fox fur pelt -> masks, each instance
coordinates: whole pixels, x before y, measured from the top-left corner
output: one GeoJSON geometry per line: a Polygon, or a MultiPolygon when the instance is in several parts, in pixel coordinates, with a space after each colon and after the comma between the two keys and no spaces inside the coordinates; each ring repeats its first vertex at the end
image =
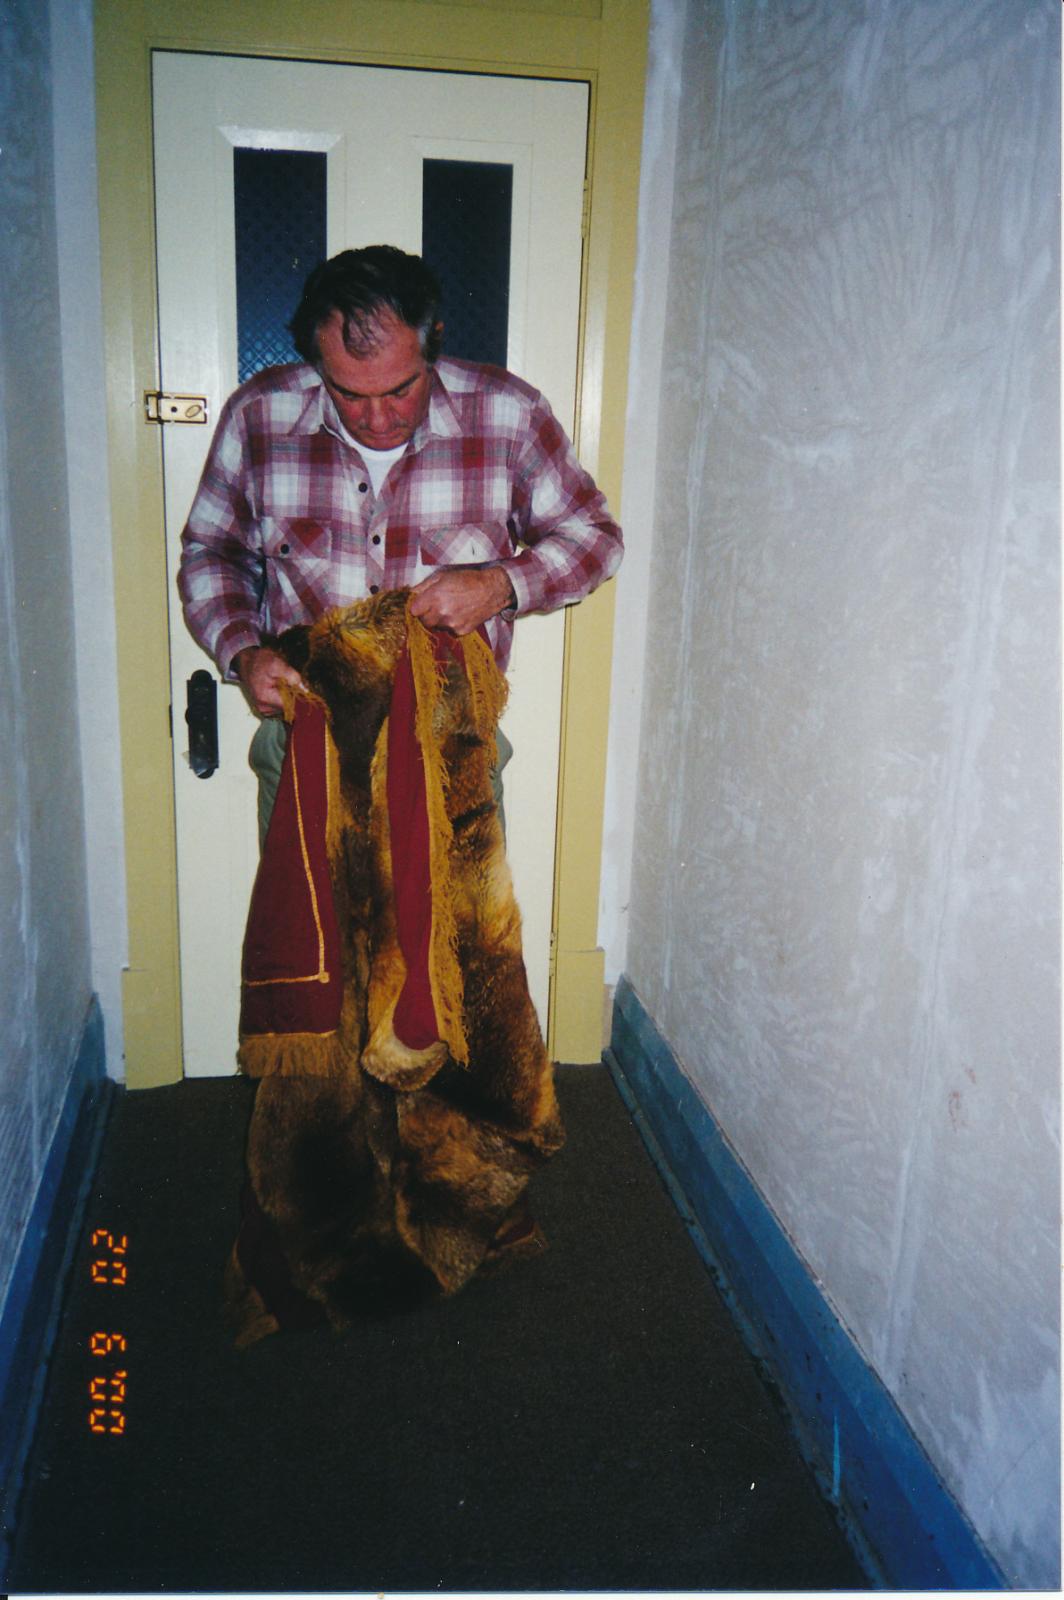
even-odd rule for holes
{"type": "Polygon", "coordinates": [[[426,631],[407,613],[407,590],[380,595],[283,635],[276,645],[326,710],[334,777],[327,823],[328,865],[340,937],[342,1004],[336,1035],[242,1036],[242,1070],[259,1079],[248,1139],[244,1222],[228,1268],[227,1302],[239,1345],[281,1328],[322,1319],[341,1329],[355,1316],[457,1291],[476,1273],[545,1247],[526,1210],[525,1190],[532,1172],[564,1142],[551,1071],[525,978],[520,927],[490,775],[505,684],[481,638],[462,639],[452,659],[424,674],[426,631]],[[443,923],[432,984],[442,1037],[428,1049],[410,1050],[390,1027],[404,971],[392,897],[392,853],[404,846],[388,836],[387,733],[393,682],[404,649],[423,666],[417,686],[417,726],[427,783],[432,837],[432,893],[443,923]]]}

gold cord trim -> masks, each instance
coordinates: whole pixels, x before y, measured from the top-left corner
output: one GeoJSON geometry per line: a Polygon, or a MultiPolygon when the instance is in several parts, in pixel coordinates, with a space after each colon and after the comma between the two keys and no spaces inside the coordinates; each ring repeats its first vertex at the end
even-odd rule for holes
{"type": "MultiPolygon", "coordinates": [[[[289,753],[294,791],[297,823],[303,866],[318,942],[318,966],[315,974],[295,977],[282,977],[244,981],[247,988],[308,983],[329,983],[330,976],[325,964],[325,941],[316,890],[309,860],[300,795],[297,758],[294,744],[290,743],[289,753]]],[[[328,811],[332,797],[332,772],[330,766],[331,738],[326,728],[324,754],[326,765],[326,785],[327,799],[326,836],[329,830],[328,811]]]]}

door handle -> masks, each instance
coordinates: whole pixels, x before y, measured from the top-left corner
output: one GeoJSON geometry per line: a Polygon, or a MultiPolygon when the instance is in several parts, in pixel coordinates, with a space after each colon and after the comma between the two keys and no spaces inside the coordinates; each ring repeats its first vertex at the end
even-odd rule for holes
{"type": "Polygon", "coordinates": [[[189,729],[189,763],[194,773],[201,778],[209,778],[218,766],[218,739],[216,681],[212,673],[205,669],[198,669],[187,679],[185,719],[189,729]]]}

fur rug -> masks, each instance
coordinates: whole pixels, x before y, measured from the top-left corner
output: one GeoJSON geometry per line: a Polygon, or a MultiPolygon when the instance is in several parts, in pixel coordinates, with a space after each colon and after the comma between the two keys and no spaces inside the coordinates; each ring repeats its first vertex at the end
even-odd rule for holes
{"type": "MultiPolygon", "coordinates": [[[[303,1021],[285,1009],[292,997],[320,999],[327,989],[326,956],[318,985],[281,977],[260,962],[256,980],[255,900],[245,949],[245,1001],[240,1054],[242,1069],[260,1080],[248,1138],[244,1216],[228,1269],[227,1301],[240,1346],[280,1328],[324,1320],[341,1329],[356,1316],[458,1291],[474,1275],[545,1247],[524,1197],[531,1173],[564,1142],[551,1069],[527,988],[517,910],[489,779],[505,685],[482,638],[442,643],[406,613],[407,590],[376,597],[283,636],[276,647],[298,668],[323,713],[325,804],[309,808],[306,776],[292,855],[310,872],[316,848],[323,849],[332,904],[321,909],[323,872],[313,914],[319,932],[334,907],[340,959],[335,1025],[303,1021]],[[432,1026],[422,1038],[416,1025],[416,960],[397,920],[396,898],[403,839],[392,840],[389,822],[400,815],[388,773],[404,738],[415,741],[427,846],[432,915],[425,922],[423,992],[432,1026]],[[402,670],[412,674],[413,700],[408,727],[388,728],[402,670]],[[284,1004],[274,1013],[260,1006],[272,983],[284,1004]]],[[[268,836],[260,879],[272,846],[268,836]]]]}

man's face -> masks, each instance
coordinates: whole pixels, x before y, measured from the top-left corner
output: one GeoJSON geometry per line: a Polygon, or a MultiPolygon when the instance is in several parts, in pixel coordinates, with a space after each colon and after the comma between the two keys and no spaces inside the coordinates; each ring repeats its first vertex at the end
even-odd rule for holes
{"type": "Polygon", "coordinates": [[[422,356],[418,332],[387,312],[376,325],[377,345],[365,356],[352,355],[343,342],[343,315],[335,310],[317,330],[319,357],[318,368],[344,425],[358,443],[377,450],[393,449],[409,441],[428,409],[431,369],[422,356]]]}

